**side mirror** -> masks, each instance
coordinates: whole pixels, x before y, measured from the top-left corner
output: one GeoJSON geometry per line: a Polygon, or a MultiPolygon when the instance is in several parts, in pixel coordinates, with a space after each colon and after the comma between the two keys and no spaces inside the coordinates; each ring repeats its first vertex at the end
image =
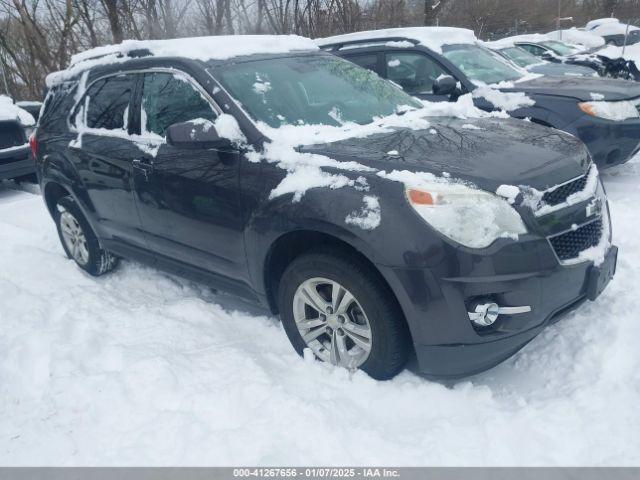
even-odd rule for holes
{"type": "Polygon", "coordinates": [[[452,76],[446,75],[442,75],[434,82],[433,87],[433,93],[436,95],[449,95],[453,94],[457,87],[457,82],[452,76]]]}
{"type": "Polygon", "coordinates": [[[541,58],[548,61],[552,61],[555,60],[555,56],[549,52],[547,51],[543,53],[542,52],[541,58]]]}
{"type": "Polygon", "coordinates": [[[167,128],[166,133],[167,143],[175,147],[199,149],[216,148],[229,148],[233,143],[228,139],[220,137],[212,121],[201,119],[197,119],[186,122],[177,123],[172,125],[167,128]]]}

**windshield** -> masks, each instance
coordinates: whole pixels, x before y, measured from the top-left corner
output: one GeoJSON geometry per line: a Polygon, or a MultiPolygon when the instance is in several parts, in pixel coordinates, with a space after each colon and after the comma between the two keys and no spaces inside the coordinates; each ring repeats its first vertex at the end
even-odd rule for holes
{"type": "Polygon", "coordinates": [[[577,50],[561,42],[557,41],[545,41],[540,43],[553,51],[559,55],[570,55],[577,52],[577,50]]]}
{"type": "Polygon", "coordinates": [[[485,48],[475,45],[453,45],[445,47],[443,55],[473,81],[477,81],[489,84],[497,83],[505,81],[513,81],[521,78],[523,74],[504,60],[500,58],[497,54],[485,48]]]}
{"type": "Polygon", "coordinates": [[[542,63],[541,59],[530,53],[525,50],[518,47],[508,47],[510,48],[501,49],[500,52],[502,53],[521,67],[525,67],[542,63]]]}
{"type": "Polygon", "coordinates": [[[223,67],[215,75],[231,95],[240,102],[247,113],[255,120],[276,128],[283,125],[319,124],[338,125],[348,122],[363,124],[371,123],[375,117],[381,117],[404,111],[409,107],[422,108],[420,103],[389,82],[383,80],[374,73],[345,60],[329,55],[307,55],[294,57],[276,58],[245,62],[223,67]]]}

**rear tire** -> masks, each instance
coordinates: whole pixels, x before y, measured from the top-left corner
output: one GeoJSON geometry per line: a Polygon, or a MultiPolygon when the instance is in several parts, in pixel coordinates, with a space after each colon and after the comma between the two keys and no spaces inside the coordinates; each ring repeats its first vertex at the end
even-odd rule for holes
{"type": "Polygon", "coordinates": [[[77,204],[71,196],[65,196],[58,201],[55,216],[55,220],[60,240],[67,256],[76,262],[78,266],[93,276],[100,276],[114,269],[118,263],[118,258],[106,250],[102,249],[94,232],[77,204]]]}
{"type": "Polygon", "coordinates": [[[293,260],[283,273],[278,292],[279,309],[283,325],[288,337],[294,348],[301,356],[307,347],[321,360],[352,369],[360,368],[375,379],[384,380],[392,378],[403,369],[411,351],[411,339],[404,317],[394,296],[375,271],[365,263],[337,250],[322,253],[304,254],[293,260]]]}

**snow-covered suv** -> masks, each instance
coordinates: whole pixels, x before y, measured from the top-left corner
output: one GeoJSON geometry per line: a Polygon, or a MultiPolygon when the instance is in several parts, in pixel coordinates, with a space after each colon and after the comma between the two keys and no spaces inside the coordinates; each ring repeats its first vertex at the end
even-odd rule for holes
{"type": "Polygon", "coordinates": [[[12,99],[6,96],[0,96],[0,180],[7,179],[33,178],[35,171],[35,167],[28,144],[29,137],[35,125],[35,121],[30,113],[14,104],[12,99]]]}
{"type": "Polygon", "coordinates": [[[388,378],[400,371],[413,350],[423,372],[434,376],[464,375],[486,369],[513,354],[568,309],[599,295],[614,274],[617,250],[612,244],[607,202],[596,169],[583,144],[562,132],[482,112],[466,101],[442,105],[421,103],[371,72],[318,49],[311,41],[298,37],[236,36],[141,42],[99,48],[74,57],[71,67],[48,77],[49,90],[36,134],[37,163],[44,200],[55,222],[65,251],[85,271],[97,276],[114,268],[118,257],[136,259],[234,293],[279,313],[287,335],[299,354],[307,349],[319,359],[349,368],[360,368],[376,378],[388,378]]]}

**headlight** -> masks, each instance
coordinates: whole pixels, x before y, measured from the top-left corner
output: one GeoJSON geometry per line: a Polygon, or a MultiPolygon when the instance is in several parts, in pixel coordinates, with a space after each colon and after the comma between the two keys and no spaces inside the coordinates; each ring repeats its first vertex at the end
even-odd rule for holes
{"type": "Polygon", "coordinates": [[[435,229],[449,238],[465,246],[473,248],[485,248],[499,238],[508,238],[517,239],[519,234],[526,234],[527,230],[518,212],[505,200],[493,194],[463,185],[434,185],[434,188],[422,189],[408,188],[405,193],[409,203],[418,214],[435,229]]]}
{"type": "Polygon", "coordinates": [[[633,118],[640,118],[640,111],[634,102],[628,101],[618,101],[614,102],[600,101],[594,101],[592,102],[584,102],[578,104],[579,108],[585,113],[591,116],[607,119],[607,120],[620,121],[633,118]]]}

